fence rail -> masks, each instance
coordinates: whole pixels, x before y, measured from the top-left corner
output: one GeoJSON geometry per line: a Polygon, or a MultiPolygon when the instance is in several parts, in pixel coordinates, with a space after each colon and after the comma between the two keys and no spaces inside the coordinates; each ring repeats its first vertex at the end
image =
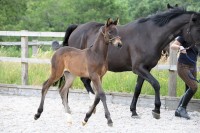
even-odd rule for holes
{"type": "MultiPolygon", "coordinates": [[[[21,63],[22,73],[21,72],[22,85],[28,85],[28,64],[31,63],[50,64],[50,60],[48,59],[42,59],[32,58],[28,58],[28,46],[31,45],[33,46],[34,51],[37,51],[37,46],[42,45],[50,45],[51,43],[51,41],[41,41],[43,42],[38,41],[28,42],[28,37],[61,37],[63,38],[65,34],[64,32],[41,32],[23,31],[0,31],[0,36],[16,36],[21,37],[21,42],[0,42],[0,45],[10,46],[11,45],[21,45],[21,58],[11,57],[0,57],[0,62],[17,62],[21,63]],[[36,45],[36,49],[35,47],[36,45]]],[[[176,52],[172,50],[170,52],[170,64],[168,65],[158,65],[153,69],[162,70],[168,70],[169,72],[168,91],[168,95],[171,96],[176,96],[176,89],[177,83],[176,76],[177,78],[176,65],[176,52]]],[[[63,42],[58,42],[61,43],[63,42]]]]}
{"type": "MultiPolygon", "coordinates": [[[[40,41],[34,40],[30,42],[28,42],[28,46],[36,46],[45,45],[50,46],[52,43],[52,41],[40,41]]],[[[14,45],[18,46],[21,46],[21,42],[0,42],[0,45],[5,46],[16,46],[14,45]]],[[[63,43],[61,42],[63,41],[59,41],[59,44],[63,43]]]]}

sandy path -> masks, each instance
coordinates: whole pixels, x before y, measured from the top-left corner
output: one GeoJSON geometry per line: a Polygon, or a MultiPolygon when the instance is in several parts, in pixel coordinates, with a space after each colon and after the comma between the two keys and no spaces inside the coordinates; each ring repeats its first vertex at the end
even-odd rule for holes
{"type": "Polygon", "coordinates": [[[103,108],[102,103],[99,104],[97,110],[96,114],[91,116],[87,125],[83,127],[81,123],[89,106],[91,102],[90,100],[85,100],[83,101],[79,100],[75,97],[70,98],[70,105],[72,112],[73,122],[72,126],[67,126],[66,119],[63,108],[60,98],[46,98],[45,103],[44,111],[40,118],[36,122],[33,117],[37,110],[40,101],[40,97],[26,97],[22,96],[6,95],[0,95],[0,132],[3,133],[34,133],[62,133],[66,132],[75,133],[79,132],[88,133],[98,133],[103,132],[112,133],[110,132],[119,133],[182,133],[200,133],[200,112],[188,112],[192,118],[191,120],[187,120],[180,118],[174,117],[174,110],[169,110],[161,109],[161,119],[159,120],[153,119],[151,113],[151,108],[138,107],[138,112],[141,118],[139,119],[134,119],[130,117],[131,114],[129,110],[129,106],[125,105],[114,104],[108,103],[108,107],[110,111],[112,120],[114,121],[113,127],[108,127],[107,122],[104,116],[104,112],[103,108]]]}

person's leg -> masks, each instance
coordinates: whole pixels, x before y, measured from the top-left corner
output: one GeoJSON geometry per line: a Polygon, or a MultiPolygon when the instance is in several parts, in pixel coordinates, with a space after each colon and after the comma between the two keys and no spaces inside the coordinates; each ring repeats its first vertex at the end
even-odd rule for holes
{"type": "Polygon", "coordinates": [[[189,74],[193,76],[193,78],[196,78],[196,74],[195,67],[190,67],[186,65],[178,63],[177,68],[178,75],[180,76],[180,77],[187,85],[189,87],[181,99],[177,109],[175,112],[175,116],[182,117],[187,118],[185,119],[190,119],[190,118],[186,110],[188,104],[191,99],[195,93],[197,89],[197,83],[194,79],[193,81],[190,76],[189,75],[189,74]]]}

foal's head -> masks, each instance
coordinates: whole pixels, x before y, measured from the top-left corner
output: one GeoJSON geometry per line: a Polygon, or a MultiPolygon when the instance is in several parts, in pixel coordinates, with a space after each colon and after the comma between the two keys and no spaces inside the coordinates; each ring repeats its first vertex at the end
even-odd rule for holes
{"type": "Polygon", "coordinates": [[[102,30],[102,34],[104,35],[105,40],[107,44],[110,44],[116,47],[120,48],[122,47],[122,43],[118,33],[118,30],[116,26],[118,23],[119,19],[117,17],[117,20],[113,21],[113,20],[109,18],[106,23],[105,26],[103,26],[101,30],[102,30]]]}

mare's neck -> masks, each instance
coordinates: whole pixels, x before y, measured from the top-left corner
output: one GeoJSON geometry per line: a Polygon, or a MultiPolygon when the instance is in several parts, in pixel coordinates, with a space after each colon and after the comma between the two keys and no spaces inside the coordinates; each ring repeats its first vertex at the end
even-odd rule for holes
{"type": "Polygon", "coordinates": [[[99,32],[99,33],[95,41],[93,46],[91,48],[92,52],[94,52],[94,53],[99,55],[100,56],[105,60],[107,56],[108,46],[109,43],[105,41],[105,40],[104,36],[102,32],[99,32]]]}
{"type": "Polygon", "coordinates": [[[168,24],[164,27],[163,28],[162,32],[163,31],[164,31],[163,34],[160,34],[159,38],[167,38],[162,40],[164,41],[162,42],[157,42],[163,45],[162,46],[162,47],[159,48],[160,51],[164,49],[165,46],[169,44],[172,40],[174,40],[175,37],[180,34],[181,30],[186,26],[187,26],[190,21],[191,15],[192,14],[184,14],[179,17],[175,18],[168,23],[170,24],[168,24]]]}

